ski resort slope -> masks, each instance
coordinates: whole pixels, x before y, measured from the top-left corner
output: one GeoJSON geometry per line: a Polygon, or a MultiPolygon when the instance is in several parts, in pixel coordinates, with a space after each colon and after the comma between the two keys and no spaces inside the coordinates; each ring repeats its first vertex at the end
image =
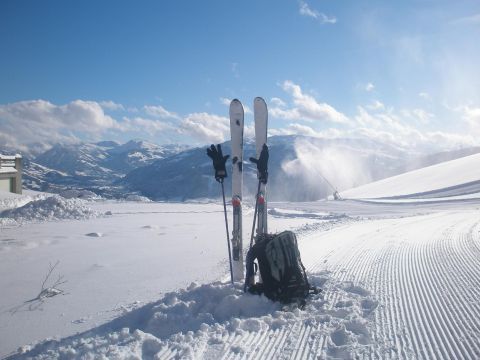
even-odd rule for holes
{"type": "MultiPolygon", "coordinates": [[[[480,359],[480,198],[476,196],[476,169],[480,158],[475,155],[389,179],[391,185],[371,185],[371,193],[358,191],[358,198],[367,200],[323,201],[300,203],[269,203],[269,231],[295,230],[310,283],[323,289],[321,294],[311,296],[304,308],[273,303],[264,297],[243,293],[242,283],[228,284],[229,279],[222,208],[220,204],[106,202],[40,197],[6,199],[1,206],[15,208],[0,213],[0,273],[9,275],[0,278],[0,355],[13,359],[90,358],[126,359],[480,359]],[[68,280],[60,296],[36,300],[46,263],[60,260],[59,272],[68,280]],[[367,199],[374,194],[401,198],[367,199]]],[[[248,240],[253,208],[244,204],[244,238],[248,240]]]]}
{"type": "MultiPolygon", "coordinates": [[[[225,281],[204,280],[161,295],[153,302],[128,308],[110,321],[79,334],[21,347],[21,351],[9,359],[49,359],[53,358],[164,359],[385,359],[478,359],[480,355],[480,306],[478,301],[480,285],[480,202],[459,202],[434,209],[427,207],[352,203],[345,200],[344,205],[355,207],[358,215],[364,206],[367,216],[324,215],[329,203],[318,203],[317,213],[311,208],[302,210],[303,205],[290,204],[272,214],[271,226],[290,225],[297,229],[301,254],[311,283],[324,289],[322,294],[311,297],[303,310],[293,306],[284,307],[265,298],[243,293],[241,283],[232,286],[225,281]],[[372,207],[376,207],[379,214],[389,211],[389,217],[371,215],[372,207]]],[[[49,329],[51,336],[61,332],[57,317],[69,319],[71,310],[79,312],[77,301],[85,302],[85,324],[92,324],[101,319],[100,302],[108,304],[105,293],[110,291],[118,304],[132,295],[120,292],[123,283],[108,283],[109,274],[96,271],[100,287],[92,289],[91,278],[81,270],[88,266],[88,259],[83,259],[78,269],[66,273],[76,284],[67,288],[70,293],[44,302],[42,312],[27,310],[7,314],[11,326],[25,329],[40,316],[54,317],[57,327],[49,329]],[[87,302],[81,294],[89,290],[96,295],[87,302]],[[29,323],[15,325],[15,319],[30,319],[29,323]]],[[[129,258],[116,250],[117,273],[121,271],[130,289],[142,292],[134,283],[136,269],[127,264],[119,265],[129,258]]],[[[198,277],[191,270],[205,271],[199,264],[216,262],[215,255],[196,261],[191,257],[186,265],[191,278],[198,277]]],[[[143,279],[143,287],[166,283],[159,265],[156,279],[143,279]]],[[[185,275],[170,273],[166,277],[185,283],[185,275]]],[[[223,279],[229,278],[225,263],[217,270],[223,279]]],[[[174,249],[166,249],[163,255],[158,253],[160,261],[169,257],[174,249]]],[[[188,211],[190,204],[177,204],[176,211],[188,211]]],[[[120,246],[127,247],[132,255],[137,251],[123,240],[120,246]]],[[[224,249],[219,245],[212,243],[211,248],[224,249]]],[[[210,216],[217,218],[221,213],[213,212],[210,216]]],[[[140,270],[139,275],[145,276],[148,272],[140,270]]],[[[154,264],[146,257],[150,269],[154,264]]],[[[183,239],[178,245],[186,248],[183,239]]],[[[142,210],[142,206],[136,206],[136,211],[142,210]]]]}
{"type": "Polygon", "coordinates": [[[432,198],[449,198],[453,196],[462,196],[465,198],[480,198],[480,154],[476,154],[454,160],[445,162],[374,182],[355,188],[341,192],[342,197],[350,199],[397,198],[419,198],[423,199],[432,198]]]}

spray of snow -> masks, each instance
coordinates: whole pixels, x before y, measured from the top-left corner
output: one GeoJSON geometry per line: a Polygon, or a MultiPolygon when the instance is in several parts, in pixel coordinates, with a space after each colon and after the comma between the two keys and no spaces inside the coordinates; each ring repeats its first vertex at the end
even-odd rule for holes
{"type": "Polygon", "coordinates": [[[319,147],[313,143],[305,139],[297,139],[295,145],[296,158],[292,160],[287,160],[282,164],[282,168],[285,173],[290,176],[303,179],[306,186],[305,189],[310,189],[311,192],[316,192],[322,184],[327,183],[328,192],[333,194],[333,187],[339,190],[350,188],[356,185],[371,182],[371,175],[363,162],[362,158],[359,154],[355,155],[347,149],[336,147],[319,147]]]}

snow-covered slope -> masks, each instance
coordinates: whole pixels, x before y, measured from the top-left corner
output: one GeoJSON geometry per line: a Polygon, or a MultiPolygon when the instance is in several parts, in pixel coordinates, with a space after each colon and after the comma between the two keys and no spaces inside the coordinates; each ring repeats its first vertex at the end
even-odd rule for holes
{"type": "MultiPolygon", "coordinates": [[[[348,201],[298,203],[275,203],[268,223],[273,231],[291,229],[296,231],[302,256],[310,281],[323,289],[323,293],[310,298],[305,308],[283,307],[262,297],[243,293],[241,283],[233,287],[228,282],[228,269],[222,208],[220,204],[92,202],[87,205],[104,216],[82,220],[36,220],[28,210],[23,213],[33,222],[1,227],[0,236],[0,283],[0,357],[15,351],[9,359],[103,358],[206,359],[280,358],[291,359],[384,359],[477,359],[480,354],[480,311],[477,300],[480,283],[480,221],[478,215],[480,201],[440,203],[433,207],[425,203],[395,205],[348,201]],[[42,283],[53,266],[52,276],[42,283]]],[[[253,209],[245,207],[245,224],[251,223],[253,209]]],[[[38,201],[34,207],[48,209],[57,205],[38,201]]]]}
{"type": "Polygon", "coordinates": [[[476,154],[454,160],[427,167],[378,181],[367,184],[363,186],[342,192],[343,198],[399,198],[406,197],[411,198],[446,197],[467,195],[480,193],[480,154],[476,154]]]}

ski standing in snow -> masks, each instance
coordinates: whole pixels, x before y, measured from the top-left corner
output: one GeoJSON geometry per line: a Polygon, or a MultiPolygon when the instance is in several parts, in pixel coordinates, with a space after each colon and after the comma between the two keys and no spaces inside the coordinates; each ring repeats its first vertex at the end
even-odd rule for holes
{"type": "MultiPolygon", "coordinates": [[[[301,260],[296,237],[293,232],[287,231],[274,235],[268,234],[267,221],[267,206],[266,187],[268,180],[268,169],[269,151],[267,143],[268,113],[265,101],[258,96],[254,101],[254,110],[256,157],[251,157],[250,161],[256,165],[258,182],[249,251],[246,260],[246,270],[244,290],[254,294],[263,294],[272,300],[284,303],[296,302],[303,306],[309,294],[319,292],[309,285],[305,270],[301,260]],[[259,281],[255,283],[256,261],[260,270],[259,281]]],[[[222,186],[222,191],[230,266],[231,281],[242,281],[244,277],[242,226],[243,149],[244,115],[244,110],[240,101],[235,99],[230,102],[229,112],[230,118],[232,162],[232,192],[233,224],[232,239],[230,244],[224,187],[224,179],[227,175],[225,163],[230,155],[223,155],[220,144],[211,146],[207,151],[208,156],[212,159],[215,172],[215,178],[222,186]]]]}
{"type": "Polygon", "coordinates": [[[242,200],[243,178],[243,143],[244,121],[244,110],[240,101],[236,99],[231,101],[229,110],[231,135],[232,167],[232,195],[233,217],[232,246],[233,276],[235,281],[242,281],[244,277],[243,250],[242,229],[242,200]]]}

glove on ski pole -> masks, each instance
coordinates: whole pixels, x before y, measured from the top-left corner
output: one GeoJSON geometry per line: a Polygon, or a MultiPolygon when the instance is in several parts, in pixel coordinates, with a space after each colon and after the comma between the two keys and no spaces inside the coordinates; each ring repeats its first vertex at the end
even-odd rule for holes
{"type": "Polygon", "coordinates": [[[261,183],[266,184],[268,179],[268,165],[269,153],[268,148],[266,144],[264,144],[261,151],[260,155],[258,159],[251,157],[249,160],[257,165],[258,174],[258,178],[261,183]]]}
{"type": "Polygon", "coordinates": [[[207,150],[207,155],[211,158],[213,162],[213,166],[215,170],[215,179],[219,182],[223,182],[223,180],[227,175],[226,169],[225,165],[229,155],[224,156],[222,152],[221,146],[219,143],[216,148],[213,144],[207,150]]]}
{"type": "Polygon", "coordinates": [[[227,175],[225,165],[229,155],[224,156],[222,152],[221,146],[219,143],[216,148],[213,144],[207,150],[207,155],[212,159],[215,172],[215,179],[221,184],[224,212],[225,222],[227,237],[227,243],[229,258],[231,283],[234,284],[233,276],[232,255],[231,251],[229,234],[227,214],[225,195],[224,184],[223,180],[227,175]]]}

